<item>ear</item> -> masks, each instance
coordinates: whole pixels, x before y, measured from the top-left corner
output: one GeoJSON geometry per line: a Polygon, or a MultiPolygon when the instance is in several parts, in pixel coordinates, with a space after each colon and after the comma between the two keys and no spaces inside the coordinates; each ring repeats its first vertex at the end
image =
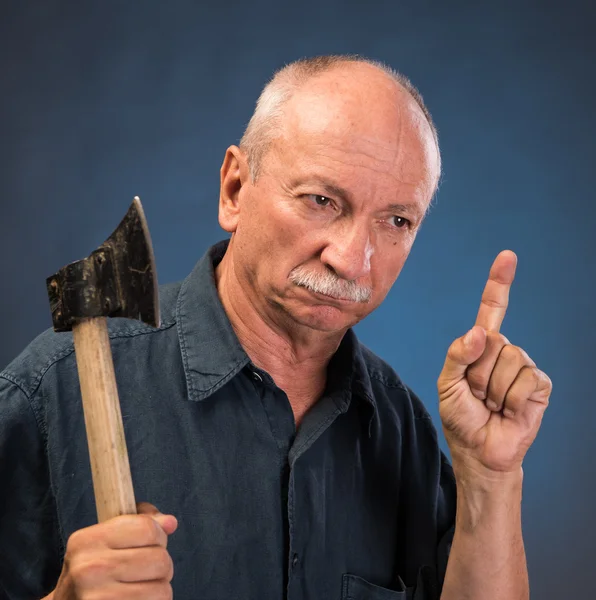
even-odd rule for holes
{"type": "Polygon", "coordinates": [[[248,164],[245,153],[236,146],[230,146],[227,150],[220,171],[219,225],[227,232],[232,233],[236,232],[241,206],[241,196],[243,192],[243,187],[251,184],[248,164]]]}

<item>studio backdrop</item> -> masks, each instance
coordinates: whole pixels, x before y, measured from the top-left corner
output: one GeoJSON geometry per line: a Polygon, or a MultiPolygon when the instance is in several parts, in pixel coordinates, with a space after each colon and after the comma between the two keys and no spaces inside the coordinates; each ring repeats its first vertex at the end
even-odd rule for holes
{"type": "Polygon", "coordinates": [[[152,235],[161,284],[184,278],[211,243],[226,237],[217,224],[219,169],[227,145],[238,143],[261,88],[275,69],[296,58],[329,53],[357,53],[384,61],[409,76],[422,93],[438,126],[445,172],[439,192],[403,272],[384,304],[356,328],[363,342],[388,361],[425,402],[439,430],[436,382],[448,345],[472,325],[490,265],[501,248],[516,251],[520,262],[503,331],[513,344],[524,347],[553,381],[554,391],[540,434],[525,460],[524,528],[533,598],[547,600],[596,597],[592,573],[596,559],[596,446],[595,337],[596,259],[594,173],[596,150],[596,62],[595,11],[593,2],[505,1],[488,3],[471,1],[339,0],[195,2],[189,0],[145,1],[3,0],[0,13],[0,369],[51,324],[44,279],[66,263],[88,255],[112,232],[136,194],[142,199],[152,235]]]}

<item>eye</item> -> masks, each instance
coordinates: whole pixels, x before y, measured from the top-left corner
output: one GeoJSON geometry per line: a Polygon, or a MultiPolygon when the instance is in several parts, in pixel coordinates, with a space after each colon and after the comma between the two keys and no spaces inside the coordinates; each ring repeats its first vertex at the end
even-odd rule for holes
{"type": "Polygon", "coordinates": [[[410,222],[409,220],[399,216],[391,216],[390,221],[394,227],[399,228],[409,227],[410,226],[410,222]]]}
{"type": "Polygon", "coordinates": [[[315,203],[319,206],[324,207],[328,206],[332,203],[331,199],[325,196],[314,194],[309,194],[308,197],[315,203]]]}

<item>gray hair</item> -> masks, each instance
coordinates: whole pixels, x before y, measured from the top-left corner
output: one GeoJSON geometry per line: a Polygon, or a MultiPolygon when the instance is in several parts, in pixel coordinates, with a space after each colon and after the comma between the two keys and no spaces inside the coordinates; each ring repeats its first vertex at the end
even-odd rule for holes
{"type": "Polygon", "coordinates": [[[441,162],[437,129],[420,93],[407,77],[382,62],[355,55],[327,55],[301,59],[287,65],[277,71],[263,89],[257,101],[255,110],[240,141],[240,147],[246,154],[251,177],[254,183],[259,174],[263,158],[280,127],[284,105],[303,84],[312,77],[330,70],[343,63],[358,63],[367,64],[377,68],[409,93],[421,109],[430,126],[437,148],[440,172],[441,162]]]}

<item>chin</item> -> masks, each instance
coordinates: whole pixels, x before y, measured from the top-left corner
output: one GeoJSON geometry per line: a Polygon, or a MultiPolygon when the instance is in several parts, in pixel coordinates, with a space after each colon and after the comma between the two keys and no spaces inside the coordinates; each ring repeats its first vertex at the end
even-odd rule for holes
{"type": "Polygon", "coordinates": [[[359,317],[353,314],[347,314],[345,310],[342,310],[332,306],[318,305],[320,306],[310,306],[297,311],[288,311],[294,321],[301,325],[318,331],[332,333],[346,330],[360,321],[363,317],[359,317]]]}

